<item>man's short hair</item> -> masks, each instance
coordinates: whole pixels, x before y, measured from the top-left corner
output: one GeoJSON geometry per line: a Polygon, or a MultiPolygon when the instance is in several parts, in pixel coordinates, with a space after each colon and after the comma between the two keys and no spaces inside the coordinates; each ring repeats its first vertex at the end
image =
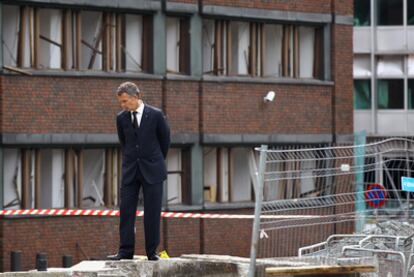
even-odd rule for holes
{"type": "Polygon", "coordinates": [[[117,91],[117,95],[119,96],[124,93],[126,93],[131,96],[138,96],[140,93],[140,91],[138,87],[135,83],[131,82],[124,82],[118,87],[117,91]]]}

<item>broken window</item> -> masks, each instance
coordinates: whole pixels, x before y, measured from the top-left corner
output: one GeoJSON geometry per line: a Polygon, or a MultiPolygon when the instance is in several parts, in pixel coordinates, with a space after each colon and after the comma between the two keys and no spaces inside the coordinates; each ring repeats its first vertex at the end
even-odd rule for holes
{"type": "Polygon", "coordinates": [[[314,78],[314,71],[315,49],[315,28],[309,27],[299,26],[299,42],[300,40],[299,47],[299,64],[300,78],[314,78]]]}
{"type": "Polygon", "coordinates": [[[371,109],[371,81],[369,80],[354,80],[354,109],[358,110],[371,109]]]}
{"type": "Polygon", "coordinates": [[[167,158],[167,168],[168,172],[167,185],[167,204],[173,204],[182,203],[182,160],[181,149],[176,148],[172,148],[169,152],[167,158]]]}
{"type": "Polygon", "coordinates": [[[20,11],[20,7],[18,6],[6,5],[2,5],[2,21],[3,29],[2,33],[3,39],[3,61],[4,65],[8,65],[10,66],[17,67],[17,58],[19,38],[20,11]]]}
{"type": "Polygon", "coordinates": [[[378,0],[377,3],[378,4],[377,11],[377,24],[380,26],[399,25],[403,25],[403,0],[378,0]]]}
{"type": "Polygon", "coordinates": [[[4,148],[3,153],[3,161],[4,159],[3,168],[4,175],[3,180],[3,189],[4,197],[3,201],[4,205],[4,209],[18,209],[22,207],[21,203],[22,197],[22,173],[21,154],[19,149],[9,148],[4,148]]]}
{"type": "Polygon", "coordinates": [[[227,75],[231,56],[226,54],[230,52],[229,47],[231,46],[231,42],[229,37],[230,33],[229,29],[230,27],[229,21],[223,20],[203,20],[203,72],[207,74],[212,73],[216,75],[227,75]]]}
{"type": "Polygon", "coordinates": [[[299,54],[298,50],[299,40],[298,31],[298,27],[293,25],[284,25],[283,28],[282,65],[282,76],[287,77],[298,78],[298,71],[299,66],[298,62],[299,54]]]}
{"type": "Polygon", "coordinates": [[[40,152],[40,178],[41,182],[40,193],[40,206],[37,208],[58,208],[64,207],[64,178],[65,168],[64,151],[61,149],[41,149],[40,152]]]}
{"type": "Polygon", "coordinates": [[[382,79],[377,81],[377,101],[378,109],[404,109],[404,79],[382,79]]]}
{"type": "Polygon", "coordinates": [[[230,48],[229,57],[231,61],[229,65],[228,72],[229,75],[247,75],[249,71],[249,58],[250,26],[248,22],[234,22],[230,22],[230,29],[229,27],[230,35],[230,48]]]}
{"type": "Polygon", "coordinates": [[[81,53],[81,69],[89,69],[102,70],[102,49],[103,23],[103,12],[87,11],[81,11],[81,20],[82,24],[81,35],[82,44],[81,53]]]}
{"type": "Polygon", "coordinates": [[[323,27],[310,27],[291,25],[266,24],[254,22],[229,21],[219,20],[205,20],[203,26],[203,67],[204,73],[213,73],[217,75],[248,75],[252,76],[304,78],[322,78],[323,68],[323,27]]]}
{"type": "Polygon", "coordinates": [[[105,206],[104,197],[104,185],[105,163],[105,151],[102,149],[88,149],[83,151],[83,169],[84,175],[83,182],[82,205],[85,207],[94,207],[105,206]]]}
{"type": "Polygon", "coordinates": [[[204,180],[204,202],[216,202],[217,200],[217,148],[206,147],[204,150],[204,155],[203,166],[204,168],[203,172],[204,180]]]}
{"type": "Polygon", "coordinates": [[[203,62],[203,73],[213,73],[214,71],[214,58],[215,38],[214,40],[215,31],[214,33],[215,21],[213,20],[203,20],[203,26],[202,28],[203,32],[202,36],[203,62]]]}
{"type": "Polygon", "coordinates": [[[265,57],[262,62],[263,62],[263,76],[271,76],[280,77],[282,74],[282,51],[283,29],[283,25],[267,24],[263,24],[263,56],[265,57]]]}
{"type": "Polygon", "coordinates": [[[19,71],[13,67],[25,68],[77,70],[83,69],[125,72],[152,71],[152,38],[153,32],[152,17],[132,14],[91,11],[82,11],[67,9],[53,9],[24,6],[3,5],[3,26],[4,64],[11,70],[19,71]]]}
{"type": "Polygon", "coordinates": [[[166,24],[166,39],[167,72],[171,73],[190,74],[190,41],[189,28],[190,26],[188,18],[167,17],[166,24]]]}
{"type": "Polygon", "coordinates": [[[62,11],[55,9],[38,9],[38,17],[39,25],[38,60],[38,68],[42,69],[43,68],[47,69],[48,68],[61,68],[62,38],[62,11]]]}
{"type": "Polygon", "coordinates": [[[378,76],[402,76],[404,73],[403,68],[404,62],[404,58],[401,56],[378,56],[377,67],[377,72],[378,76]]]}
{"type": "Polygon", "coordinates": [[[250,176],[249,161],[249,148],[232,148],[230,154],[231,163],[230,164],[231,168],[231,172],[230,195],[230,199],[232,202],[253,201],[252,184],[250,176]]]}
{"type": "Polygon", "coordinates": [[[120,151],[112,148],[104,149],[89,149],[85,150],[79,149],[9,149],[5,148],[4,153],[4,208],[48,208],[95,207],[102,206],[111,207],[118,204],[118,191],[120,180],[120,151]]]}
{"type": "Polygon", "coordinates": [[[370,4],[370,0],[354,0],[354,26],[369,26],[370,24],[370,8],[371,10],[370,4]]]}
{"type": "Polygon", "coordinates": [[[248,164],[253,162],[251,160],[254,155],[251,148],[207,147],[204,150],[203,166],[204,184],[204,201],[213,203],[216,202],[232,202],[253,201],[252,184],[252,176],[255,176],[248,164]]]}

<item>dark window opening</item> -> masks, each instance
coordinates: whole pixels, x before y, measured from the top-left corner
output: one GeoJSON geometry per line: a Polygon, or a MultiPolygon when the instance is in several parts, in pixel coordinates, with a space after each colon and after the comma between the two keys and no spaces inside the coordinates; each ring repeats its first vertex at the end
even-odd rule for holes
{"type": "Polygon", "coordinates": [[[379,26],[402,25],[403,25],[403,1],[401,0],[378,0],[377,3],[378,3],[377,18],[377,23],[379,26]]]}
{"type": "Polygon", "coordinates": [[[381,79],[383,80],[378,80],[377,85],[377,94],[378,98],[377,101],[378,109],[404,109],[404,81],[401,79],[381,79]]]}
{"type": "Polygon", "coordinates": [[[370,6],[370,0],[354,0],[354,26],[368,26],[371,24],[370,11],[371,7],[370,6]]]}

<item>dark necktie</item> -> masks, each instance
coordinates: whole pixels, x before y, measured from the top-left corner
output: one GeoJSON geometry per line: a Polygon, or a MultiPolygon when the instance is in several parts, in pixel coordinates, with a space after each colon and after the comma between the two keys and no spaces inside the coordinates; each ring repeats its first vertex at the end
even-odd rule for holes
{"type": "Polygon", "coordinates": [[[139,128],[137,117],[137,113],[135,110],[133,113],[133,127],[137,129],[138,128],[139,128]]]}

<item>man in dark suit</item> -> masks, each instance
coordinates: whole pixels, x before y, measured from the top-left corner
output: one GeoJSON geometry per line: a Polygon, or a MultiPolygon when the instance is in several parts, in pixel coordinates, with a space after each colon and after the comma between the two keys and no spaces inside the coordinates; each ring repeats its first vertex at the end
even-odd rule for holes
{"type": "Polygon", "coordinates": [[[137,86],[131,82],[125,82],[120,85],[117,91],[118,100],[123,110],[117,117],[117,128],[119,141],[122,149],[122,182],[120,192],[120,223],[119,228],[120,242],[118,254],[107,257],[112,260],[133,259],[135,244],[135,221],[139,190],[143,188],[144,204],[144,218],[145,250],[149,260],[159,260],[156,250],[160,241],[160,220],[163,186],[163,182],[167,177],[167,173],[165,161],[170,144],[170,130],[162,112],[156,108],[143,103],[140,97],[140,92],[137,86]]]}

